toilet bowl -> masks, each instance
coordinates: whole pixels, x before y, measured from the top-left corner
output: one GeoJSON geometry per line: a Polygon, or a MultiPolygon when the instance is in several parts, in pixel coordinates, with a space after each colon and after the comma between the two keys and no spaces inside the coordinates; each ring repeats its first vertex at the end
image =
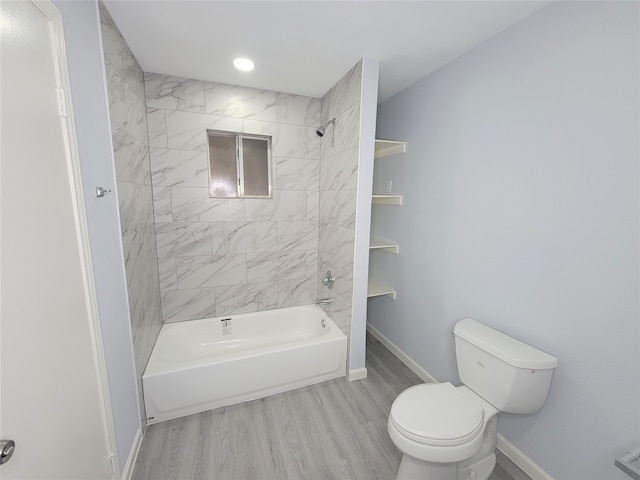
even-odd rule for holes
{"type": "Polygon", "coordinates": [[[471,319],[464,319],[457,323],[454,332],[459,373],[464,386],[456,387],[449,383],[417,385],[402,392],[392,404],[387,426],[390,438],[403,455],[395,480],[487,480],[495,468],[495,448],[497,437],[497,414],[502,411],[513,413],[535,413],[541,408],[547,396],[553,371],[557,365],[556,358],[471,319]]]}
{"type": "MultiPolygon", "coordinates": [[[[449,480],[457,478],[458,463],[471,458],[486,450],[485,458],[493,454],[495,446],[495,427],[487,433],[487,426],[495,422],[498,410],[465,387],[455,387],[449,383],[417,385],[406,390],[396,398],[390,413],[388,423],[388,432],[394,444],[404,455],[397,479],[449,480]],[[492,444],[493,448],[483,448],[488,444],[492,444]]],[[[495,458],[485,473],[487,479],[491,475],[495,462],[495,458]]],[[[485,480],[476,469],[473,475],[476,480],[485,480]]]]}

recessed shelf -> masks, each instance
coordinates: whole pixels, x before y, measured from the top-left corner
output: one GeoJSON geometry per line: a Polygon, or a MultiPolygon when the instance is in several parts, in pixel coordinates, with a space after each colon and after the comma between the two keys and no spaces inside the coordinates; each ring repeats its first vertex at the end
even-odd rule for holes
{"type": "Polygon", "coordinates": [[[406,142],[383,140],[376,139],[375,144],[374,159],[381,158],[406,152],[406,142]]]}
{"type": "Polygon", "coordinates": [[[367,296],[369,298],[379,296],[385,296],[385,295],[394,300],[396,299],[396,291],[392,288],[384,286],[370,279],[369,278],[367,296]]]}
{"type": "Polygon", "coordinates": [[[370,250],[378,249],[387,251],[391,253],[398,254],[399,252],[399,245],[391,242],[387,242],[380,240],[374,239],[370,239],[370,247],[369,245],[370,250]]]}
{"type": "Polygon", "coordinates": [[[403,198],[402,195],[372,195],[372,203],[375,204],[400,205],[402,205],[403,198]]]}

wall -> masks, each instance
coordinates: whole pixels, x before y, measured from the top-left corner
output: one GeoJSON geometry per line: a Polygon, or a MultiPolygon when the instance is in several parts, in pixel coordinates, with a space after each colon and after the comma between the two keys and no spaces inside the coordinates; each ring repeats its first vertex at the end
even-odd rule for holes
{"type": "Polygon", "coordinates": [[[71,92],[89,233],[92,264],[94,272],[102,339],[109,387],[111,409],[119,462],[122,470],[132,449],[135,437],[141,425],[129,312],[127,301],[124,261],[122,252],[117,199],[112,194],[98,200],[95,195],[95,187],[99,184],[111,189],[116,184],[109,128],[109,116],[105,81],[103,52],[100,40],[100,27],[97,2],[77,2],[55,1],[63,16],[71,92]]]}
{"type": "Polygon", "coordinates": [[[351,332],[349,355],[349,378],[353,380],[366,377],[366,332],[368,300],[367,296],[370,253],[369,249],[372,207],[372,188],[374,164],[375,131],[376,127],[379,69],[379,61],[363,57],[362,62],[361,101],[359,125],[359,150],[357,190],[356,195],[356,215],[355,230],[351,332]]]}
{"type": "Polygon", "coordinates": [[[320,196],[319,225],[319,265],[318,278],[322,279],[327,271],[331,270],[335,280],[334,289],[330,290],[319,281],[318,286],[318,298],[331,298],[333,303],[322,306],[347,336],[351,340],[351,328],[356,211],[356,203],[360,134],[360,109],[362,73],[362,61],[360,61],[336,83],[322,99],[322,124],[335,117],[336,124],[328,127],[321,141],[320,196]]]}
{"type": "MultiPolygon", "coordinates": [[[[153,207],[143,73],[139,65],[104,6],[100,2],[100,12],[113,145],[123,246],[137,379],[141,391],[141,377],[162,324],[153,207]]],[[[142,403],[140,407],[144,418],[144,411],[142,403]]]]}
{"type": "Polygon", "coordinates": [[[316,299],[318,226],[318,196],[320,143],[315,131],[320,122],[320,99],[156,74],[145,73],[150,138],[151,172],[155,205],[156,234],[164,321],[178,321],[314,303],[316,299]],[[236,131],[272,136],[273,199],[217,199],[208,197],[208,169],[206,129],[236,131]]]}
{"type": "Polygon", "coordinates": [[[404,155],[378,161],[374,190],[392,178],[395,192],[404,194],[404,205],[375,218],[373,231],[400,242],[400,255],[383,258],[371,268],[397,288],[398,300],[374,299],[369,305],[369,322],[438,379],[457,381],[451,330],[457,320],[468,315],[557,356],[559,364],[546,405],[538,415],[501,415],[499,431],[556,479],[628,479],[613,464],[615,457],[640,444],[639,257],[639,120],[639,6],[637,2],[556,2],[488,41],[379,106],[378,138],[408,140],[408,151],[404,155]]]}

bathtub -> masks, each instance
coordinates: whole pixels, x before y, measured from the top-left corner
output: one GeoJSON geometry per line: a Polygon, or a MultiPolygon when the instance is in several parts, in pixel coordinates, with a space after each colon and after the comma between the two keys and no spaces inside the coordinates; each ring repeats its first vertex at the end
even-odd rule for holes
{"type": "Polygon", "coordinates": [[[150,424],[283,392],[345,375],[347,338],[323,310],[315,305],[308,305],[267,311],[166,324],[162,327],[142,378],[147,420],[150,424]]]}

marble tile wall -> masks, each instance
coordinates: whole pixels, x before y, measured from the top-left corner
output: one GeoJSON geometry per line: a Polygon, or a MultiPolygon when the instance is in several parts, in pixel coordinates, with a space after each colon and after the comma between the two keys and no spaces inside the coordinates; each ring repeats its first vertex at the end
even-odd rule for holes
{"type": "Polygon", "coordinates": [[[321,120],[321,99],[150,73],[144,73],[153,192],[163,317],[165,322],[171,322],[314,303],[317,294],[320,161],[320,138],[314,133],[321,120]],[[273,199],[213,199],[208,196],[206,128],[268,135],[272,136],[273,199]]]}
{"type": "Polygon", "coordinates": [[[325,135],[321,140],[321,146],[319,226],[319,247],[318,278],[322,279],[327,270],[331,270],[336,281],[332,291],[318,281],[318,298],[330,297],[334,302],[323,307],[350,339],[353,286],[356,200],[359,151],[360,107],[362,72],[362,61],[360,61],[322,98],[322,123],[336,117],[337,125],[328,127],[325,135]]]}
{"type": "MultiPolygon", "coordinates": [[[[141,391],[141,377],[162,324],[160,301],[160,291],[154,223],[151,168],[150,168],[143,72],[103,4],[99,4],[110,113],[124,256],[137,380],[141,391]]],[[[141,410],[145,419],[144,408],[141,403],[141,410]]]]}

